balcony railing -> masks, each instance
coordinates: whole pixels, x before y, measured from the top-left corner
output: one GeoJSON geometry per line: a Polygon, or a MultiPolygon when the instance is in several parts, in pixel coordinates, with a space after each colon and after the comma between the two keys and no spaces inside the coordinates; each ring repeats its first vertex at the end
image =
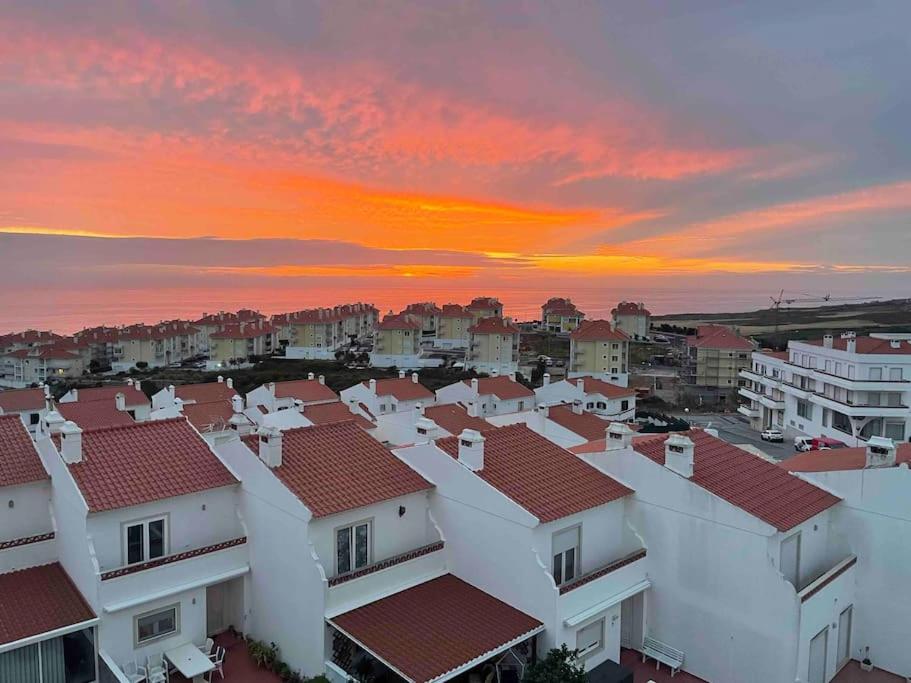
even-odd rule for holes
{"type": "Polygon", "coordinates": [[[443,549],[444,545],[444,541],[439,541],[421,547],[349,572],[332,577],[328,579],[329,586],[333,587],[341,584],[388,568],[428,554],[443,549]]]}
{"type": "Polygon", "coordinates": [[[559,591],[561,595],[565,594],[600,578],[614,572],[647,556],[647,550],[642,548],[622,558],[613,561],[570,582],[564,584],[559,587],[559,591]]]}
{"type": "Polygon", "coordinates": [[[798,596],[802,604],[806,602],[840,577],[852,569],[856,565],[857,559],[856,555],[852,555],[839,562],[821,575],[810,582],[798,592],[798,596]]]}
{"type": "Polygon", "coordinates": [[[104,581],[162,566],[171,564],[241,545],[246,543],[246,537],[240,537],[231,540],[195,549],[174,554],[140,563],[129,565],[101,573],[100,578],[104,581]]]}

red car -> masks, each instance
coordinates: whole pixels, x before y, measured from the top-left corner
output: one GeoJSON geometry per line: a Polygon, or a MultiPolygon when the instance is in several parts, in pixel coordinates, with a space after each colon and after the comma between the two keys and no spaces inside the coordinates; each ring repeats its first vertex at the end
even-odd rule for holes
{"type": "Polygon", "coordinates": [[[811,440],[809,450],[825,450],[845,448],[848,446],[845,443],[836,439],[825,437],[819,437],[811,440]]]}

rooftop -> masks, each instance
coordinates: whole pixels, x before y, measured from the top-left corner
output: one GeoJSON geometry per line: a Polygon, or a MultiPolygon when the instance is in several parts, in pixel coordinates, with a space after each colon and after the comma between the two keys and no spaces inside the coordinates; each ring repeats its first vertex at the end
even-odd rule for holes
{"type": "MultiPolygon", "coordinates": [[[[435,394],[418,382],[414,382],[410,376],[403,378],[389,378],[376,380],[376,396],[394,396],[398,401],[417,400],[424,400],[435,401],[435,394]]],[[[369,387],[369,381],[366,381],[362,384],[369,387]]]]}
{"type": "MultiPolygon", "coordinates": [[[[855,338],[856,344],[856,353],[861,354],[911,355],[911,343],[907,340],[900,340],[897,347],[893,347],[889,339],[883,339],[867,336],[858,336],[855,338]]],[[[848,339],[837,336],[833,340],[833,349],[842,351],[846,351],[848,339]]],[[[822,347],[824,343],[822,339],[798,342],[822,347]]]]}
{"type": "Polygon", "coordinates": [[[553,297],[548,300],[542,307],[544,314],[554,314],[570,316],[580,314],[580,312],[569,298],[553,297]]]}
{"type": "MultiPolygon", "coordinates": [[[[475,474],[545,523],[614,501],[632,493],[633,491],[530,429],[524,424],[515,424],[484,432],[484,467],[475,474]]],[[[458,458],[459,436],[452,436],[435,442],[439,448],[454,458],[458,458]]]]}
{"type": "MultiPolygon", "coordinates": [[[[498,376],[496,377],[486,377],[478,379],[478,394],[481,396],[493,395],[502,400],[518,399],[523,398],[533,398],[535,395],[534,391],[509,376],[498,376]]],[[[464,384],[471,386],[473,381],[472,379],[463,380],[464,384]]]]}
{"type": "Polygon", "coordinates": [[[589,412],[575,413],[572,406],[566,405],[549,406],[548,413],[548,418],[559,425],[589,441],[605,438],[605,433],[610,423],[589,412]]]}
{"type": "Polygon", "coordinates": [[[492,424],[479,417],[473,417],[469,415],[465,407],[459,404],[447,404],[443,405],[428,406],[424,410],[424,416],[431,420],[439,427],[453,435],[458,435],[465,429],[472,429],[481,432],[496,428],[492,424]]]}
{"type": "Polygon", "coordinates": [[[179,385],[175,387],[175,396],[183,401],[194,401],[199,403],[228,400],[239,393],[223,381],[210,382],[179,385]]]}
{"type": "MultiPolygon", "coordinates": [[[[282,464],[271,471],[308,507],[315,517],[323,517],[432,488],[431,484],[400,460],[353,421],[292,429],[282,432],[282,464]]],[[[255,453],[259,452],[258,435],[252,434],[244,437],[245,444],[255,453]]]]}
{"type": "Polygon", "coordinates": [[[482,661],[517,641],[521,641],[542,629],[542,623],[452,575],[447,574],[332,618],[330,623],[410,681],[421,682],[432,681],[465,665],[482,661]]]}
{"type": "Polygon", "coordinates": [[[230,421],[233,415],[233,408],[231,400],[217,400],[205,402],[184,404],[181,409],[183,416],[200,432],[222,431],[230,428],[230,421]]]}
{"type": "Polygon", "coordinates": [[[251,339],[256,337],[274,333],[276,330],[270,322],[264,322],[260,320],[255,322],[244,322],[226,325],[219,330],[208,335],[210,339],[251,339]]]}
{"type": "Polygon", "coordinates": [[[375,429],[376,425],[366,418],[359,414],[353,414],[347,405],[339,401],[334,402],[304,406],[303,415],[316,425],[332,424],[340,422],[353,421],[361,428],[367,430],[375,429]]]}
{"type": "Polygon", "coordinates": [[[141,389],[137,390],[134,386],[126,384],[118,384],[87,388],[77,388],[77,402],[104,401],[114,401],[118,393],[124,393],[125,401],[127,406],[150,405],[150,400],[141,389]]]}
{"type": "Polygon", "coordinates": [[[584,320],[570,335],[571,339],[577,341],[629,341],[629,337],[623,331],[614,329],[611,322],[606,320],[584,320]]]}
{"type": "Polygon", "coordinates": [[[421,324],[411,313],[403,313],[396,315],[386,315],[383,320],[376,323],[376,330],[420,330],[421,324]]]}
{"type": "Polygon", "coordinates": [[[125,411],[117,410],[115,399],[108,401],[70,402],[57,404],[56,411],[67,420],[74,422],[84,430],[92,430],[104,427],[135,424],[134,419],[125,411]]]}
{"type": "Polygon", "coordinates": [[[98,512],[143,504],[235,484],[236,480],[199,435],[183,417],[87,431],[82,436],[82,461],[68,466],[91,512],[98,512]]]}
{"type": "Polygon", "coordinates": [[[494,310],[502,307],[502,303],[494,297],[475,297],[465,308],[470,311],[473,310],[494,310]]]}
{"type": "MultiPolygon", "coordinates": [[[[841,448],[829,450],[816,450],[799,453],[777,464],[788,472],[816,472],[857,470],[864,469],[866,464],[866,446],[856,448],[841,448]]],[[[897,444],[896,457],[896,466],[906,462],[911,466],[911,443],[897,444]]]]}
{"type": "Polygon", "coordinates": [[[284,381],[275,383],[275,396],[278,398],[292,398],[300,400],[305,403],[321,401],[338,401],[338,395],[331,389],[317,379],[302,379],[298,380],[284,381]]]}
{"type": "Polygon", "coordinates": [[[692,347],[701,348],[733,350],[753,350],[754,346],[751,342],[738,334],[732,329],[724,326],[712,325],[702,325],[697,328],[697,335],[693,337],[687,337],[687,344],[692,347]]]}
{"type": "Polygon", "coordinates": [[[599,394],[609,399],[633,397],[637,394],[634,389],[626,387],[622,387],[594,377],[589,376],[585,376],[565,381],[575,382],[582,380],[584,393],[589,394],[599,394]]]}
{"type": "Polygon", "coordinates": [[[0,391],[0,410],[4,413],[12,413],[38,411],[42,410],[45,406],[45,398],[43,390],[38,388],[25,388],[0,391]]]}
{"type": "Polygon", "coordinates": [[[0,574],[0,593],[4,598],[0,603],[0,646],[93,620],[96,616],[59,563],[54,563],[0,574]]]}
{"type": "Polygon", "coordinates": [[[510,321],[499,317],[482,318],[469,328],[469,332],[477,334],[500,334],[504,335],[511,334],[520,334],[520,329],[510,321]]]}
{"type": "Polygon", "coordinates": [[[471,312],[467,308],[457,304],[443,304],[441,311],[440,316],[448,318],[471,318],[471,312]]]}
{"type": "MultiPolygon", "coordinates": [[[[777,465],[700,430],[691,430],[685,433],[695,444],[693,483],[781,531],[789,530],[838,503],[840,499],[820,488],[788,473],[777,465]]],[[[659,464],[664,465],[666,434],[633,441],[633,449],[659,464]]]]}
{"type": "Polygon", "coordinates": [[[624,302],[619,303],[611,312],[614,316],[620,315],[622,316],[633,315],[639,315],[650,316],[651,314],[642,303],[624,302]]]}
{"type": "Polygon", "coordinates": [[[20,485],[49,479],[33,442],[25,426],[17,414],[10,415],[0,415],[0,487],[20,485]]]}

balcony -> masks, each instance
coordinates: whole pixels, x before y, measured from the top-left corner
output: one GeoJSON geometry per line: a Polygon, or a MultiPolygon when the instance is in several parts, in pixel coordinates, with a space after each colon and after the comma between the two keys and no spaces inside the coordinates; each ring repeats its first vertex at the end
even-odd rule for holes
{"type": "Polygon", "coordinates": [[[646,572],[647,549],[641,548],[559,587],[559,613],[565,624],[571,627],[583,622],[593,614],[599,612],[648,587],[649,583],[646,572]]]}
{"type": "Polygon", "coordinates": [[[348,573],[328,578],[328,595],[326,603],[326,616],[331,617],[375,600],[380,596],[389,594],[445,573],[444,541],[438,541],[396,556],[382,560],[348,573]]]}
{"type": "Polygon", "coordinates": [[[810,402],[846,415],[850,417],[908,417],[911,413],[911,409],[905,405],[894,406],[871,405],[857,404],[845,402],[814,392],[810,397],[810,402]]]}
{"type": "Polygon", "coordinates": [[[809,375],[814,379],[823,383],[827,383],[850,390],[857,391],[888,392],[900,392],[911,391],[911,380],[876,380],[847,378],[825,372],[814,368],[809,375]]]}
{"type": "Polygon", "coordinates": [[[737,412],[746,417],[750,419],[757,419],[760,415],[760,410],[746,405],[742,405],[738,407],[737,412]]]}

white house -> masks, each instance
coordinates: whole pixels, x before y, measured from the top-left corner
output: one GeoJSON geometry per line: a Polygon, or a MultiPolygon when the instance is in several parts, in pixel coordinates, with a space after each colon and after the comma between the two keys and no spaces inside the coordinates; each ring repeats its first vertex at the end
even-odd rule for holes
{"type": "Polygon", "coordinates": [[[840,498],[762,459],[697,429],[684,434],[646,436],[631,442],[631,431],[619,424],[612,427],[605,452],[586,453],[581,457],[636,489],[629,503],[629,522],[648,546],[651,588],[645,602],[649,636],[684,653],[684,669],[706,680],[739,683],[769,681],[829,681],[854,652],[849,641],[838,640],[825,629],[835,629],[856,599],[856,559],[842,534],[833,526],[833,511],[840,498]]]}
{"type": "Polygon", "coordinates": [[[206,636],[232,626],[244,633],[250,608],[246,586],[249,563],[246,526],[240,511],[238,481],[185,419],[162,420],[83,431],[72,422],[62,422],[60,414],[48,413],[37,443],[43,462],[53,481],[51,508],[56,525],[56,545],[60,563],[95,614],[102,616],[98,629],[98,650],[109,668],[123,669],[186,643],[202,644],[206,636]]]}
{"type": "Polygon", "coordinates": [[[633,491],[520,424],[483,432],[466,430],[457,436],[395,450],[396,455],[437,485],[431,500],[432,514],[442,530],[453,571],[473,585],[496,596],[543,623],[540,652],[563,643],[581,650],[587,671],[608,659],[619,661],[621,645],[640,647],[645,627],[642,595],[650,586],[647,554],[640,537],[626,521],[626,501],[633,491]]]}
{"type": "Polygon", "coordinates": [[[532,409],[535,404],[535,392],[517,381],[514,373],[501,375],[495,372],[490,377],[474,378],[454,383],[436,391],[436,400],[437,404],[460,403],[467,406],[476,404],[482,417],[518,412],[532,409]]]}
{"type": "Polygon", "coordinates": [[[46,400],[50,395],[49,389],[39,388],[12,389],[0,391],[0,415],[18,415],[31,433],[35,432],[39,426],[41,420],[46,412],[46,400]]]}
{"type": "Polygon", "coordinates": [[[634,389],[620,386],[592,376],[584,376],[552,382],[549,373],[543,376],[543,385],[535,390],[537,404],[580,403],[586,412],[591,412],[614,421],[630,421],[635,418],[636,394],[634,389]]]}
{"type": "Polygon", "coordinates": [[[523,412],[488,417],[488,421],[498,427],[513,424],[525,424],[528,428],[565,449],[595,441],[603,441],[610,424],[609,421],[583,409],[581,402],[577,401],[572,404],[540,405],[534,410],[528,410],[523,412]]]}
{"type": "Polygon", "coordinates": [[[435,403],[434,393],[421,384],[417,372],[408,376],[401,370],[398,378],[371,379],[354,385],[340,392],[341,400],[349,405],[357,405],[362,413],[370,420],[389,413],[414,411],[418,406],[427,406],[435,403]]]}
{"type": "Polygon", "coordinates": [[[103,401],[110,402],[118,400],[116,395],[123,394],[123,404],[126,411],[135,421],[145,421],[150,419],[151,402],[142,390],[141,381],[127,378],[125,385],[108,385],[90,388],[75,388],[68,391],[64,396],[59,399],[59,403],[103,401]]]}
{"type": "Polygon", "coordinates": [[[310,372],[307,379],[273,382],[261,385],[246,395],[246,401],[247,407],[252,409],[261,407],[269,414],[297,406],[306,406],[337,402],[340,397],[326,385],[324,376],[317,377],[310,372]]]}
{"type": "MultiPolygon", "coordinates": [[[[906,616],[911,613],[911,588],[907,579],[911,558],[911,509],[908,504],[908,493],[911,489],[911,444],[897,445],[887,439],[872,437],[866,447],[802,453],[779,463],[781,467],[832,491],[844,499],[844,504],[833,508],[833,524],[846,539],[853,554],[857,556],[854,610],[849,615],[852,628],[848,648],[853,658],[861,661],[867,655],[876,667],[904,677],[911,671],[911,621],[906,616]]],[[[843,641],[845,633],[832,632],[830,636],[830,648],[843,641]]]]}
{"type": "Polygon", "coordinates": [[[872,436],[881,436],[902,442],[911,437],[911,335],[887,334],[859,337],[848,331],[837,339],[831,334],[818,341],[790,341],[787,353],[755,352],[752,356],[752,368],[740,372],[749,385],[740,388],[739,393],[750,402],[740,407],[740,412],[749,418],[755,430],[776,426],[791,435],[825,436],[841,440],[850,446],[861,445],[872,436]]]}
{"type": "Polygon", "coordinates": [[[457,435],[466,428],[481,431],[494,428],[494,425],[480,417],[478,406],[475,402],[465,406],[459,403],[425,406],[418,404],[414,409],[388,413],[377,416],[374,423],[375,429],[371,433],[376,439],[391,447],[403,446],[425,441],[457,435]]]}

